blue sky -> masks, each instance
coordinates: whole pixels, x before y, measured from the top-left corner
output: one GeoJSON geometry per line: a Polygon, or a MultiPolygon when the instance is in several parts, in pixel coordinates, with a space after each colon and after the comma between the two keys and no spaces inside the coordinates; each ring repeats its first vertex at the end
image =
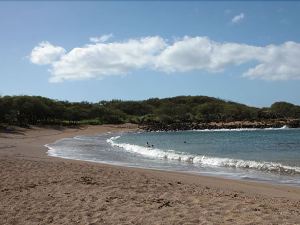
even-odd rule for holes
{"type": "Polygon", "coordinates": [[[295,58],[300,55],[299,45],[300,41],[300,2],[186,2],[80,2],[0,2],[0,95],[39,95],[57,99],[75,101],[94,101],[116,99],[131,99],[138,100],[153,97],[167,97],[181,95],[206,95],[240,102],[256,106],[268,106],[275,101],[288,101],[300,105],[300,72],[299,65],[295,63],[295,58]],[[90,37],[102,37],[111,34],[110,39],[91,42],[90,37]],[[202,47],[209,46],[215,51],[203,54],[202,47]],[[108,59],[114,60],[114,68],[108,59]],[[127,50],[123,51],[124,46],[127,50]]]}

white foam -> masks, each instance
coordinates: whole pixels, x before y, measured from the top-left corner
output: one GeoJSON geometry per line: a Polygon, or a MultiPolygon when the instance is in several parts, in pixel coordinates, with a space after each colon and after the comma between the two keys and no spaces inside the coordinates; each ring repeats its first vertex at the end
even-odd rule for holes
{"type": "Polygon", "coordinates": [[[107,143],[111,144],[112,146],[116,146],[123,149],[128,152],[141,155],[144,156],[154,158],[166,159],[177,160],[188,161],[189,158],[194,156],[190,155],[187,155],[181,154],[172,150],[162,150],[157,148],[153,148],[136,145],[125,143],[117,143],[113,141],[117,139],[121,136],[118,136],[107,139],[107,143]]]}
{"type": "Polygon", "coordinates": [[[199,163],[203,165],[214,166],[230,167],[235,168],[254,169],[264,171],[272,172],[276,172],[288,174],[296,174],[300,173],[300,167],[285,166],[280,163],[269,162],[265,162],[265,161],[261,162],[249,160],[236,159],[226,158],[211,157],[203,156],[197,156],[193,159],[195,163],[199,163]]]}
{"type": "Polygon", "coordinates": [[[57,157],[58,156],[57,153],[56,149],[51,147],[47,144],[45,145],[44,146],[48,148],[48,151],[47,152],[49,156],[57,157]]]}
{"type": "Polygon", "coordinates": [[[287,126],[285,124],[284,126],[277,128],[271,128],[273,127],[269,128],[241,128],[227,129],[223,128],[219,129],[205,129],[200,130],[198,129],[192,130],[190,131],[205,132],[219,132],[234,131],[234,132],[239,131],[250,131],[267,130],[277,130],[292,129],[287,126]]]}
{"type": "Polygon", "coordinates": [[[86,139],[82,136],[76,136],[74,137],[73,138],[73,139],[78,140],[84,140],[86,139]]]}
{"type": "Polygon", "coordinates": [[[124,151],[129,152],[134,154],[138,154],[145,157],[154,158],[164,160],[175,160],[184,162],[197,164],[202,166],[219,167],[227,167],[236,168],[253,169],[263,171],[280,173],[291,174],[300,174],[300,167],[285,166],[279,163],[271,162],[262,162],[247,160],[226,158],[210,157],[202,155],[198,155],[188,154],[172,150],[164,150],[156,148],[152,148],[136,145],[125,143],[118,143],[114,141],[121,136],[118,136],[107,139],[107,143],[112,145],[123,149],[124,151]]]}

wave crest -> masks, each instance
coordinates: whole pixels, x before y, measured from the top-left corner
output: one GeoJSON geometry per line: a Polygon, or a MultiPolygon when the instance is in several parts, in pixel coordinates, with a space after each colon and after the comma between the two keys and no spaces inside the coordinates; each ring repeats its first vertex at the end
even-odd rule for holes
{"type": "Polygon", "coordinates": [[[192,130],[190,131],[205,132],[224,132],[231,131],[235,132],[240,131],[251,131],[268,130],[284,130],[293,129],[288,127],[289,126],[284,125],[284,126],[276,128],[272,127],[268,128],[234,128],[230,129],[228,128],[212,129],[207,129],[197,130],[199,129],[192,130]]]}
{"type": "Polygon", "coordinates": [[[165,160],[174,160],[183,162],[196,164],[201,166],[220,167],[225,167],[246,169],[250,169],[268,172],[284,174],[291,175],[300,174],[300,167],[285,166],[280,163],[270,162],[261,162],[249,160],[235,159],[228,158],[210,157],[203,155],[194,155],[176,151],[172,150],[164,150],[156,148],[151,148],[132,144],[124,143],[118,143],[114,141],[121,136],[118,136],[107,139],[107,143],[113,146],[121,148],[127,152],[141,155],[141,156],[165,160]]]}

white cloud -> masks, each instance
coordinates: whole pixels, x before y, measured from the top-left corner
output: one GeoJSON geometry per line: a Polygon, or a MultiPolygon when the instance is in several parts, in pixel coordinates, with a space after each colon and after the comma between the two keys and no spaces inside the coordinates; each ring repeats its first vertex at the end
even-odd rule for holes
{"type": "Polygon", "coordinates": [[[240,13],[240,14],[233,17],[231,21],[233,22],[231,23],[238,23],[242,21],[245,17],[245,14],[244,13],[240,13]]]}
{"type": "Polygon", "coordinates": [[[246,72],[244,74],[245,77],[248,77],[253,79],[256,78],[267,80],[283,80],[300,79],[300,65],[299,61],[300,55],[300,44],[293,42],[285,42],[284,44],[276,46],[277,45],[272,45],[266,46],[257,58],[259,64],[253,68],[251,68],[246,72]]]}
{"type": "Polygon", "coordinates": [[[295,42],[286,42],[280,45],[257,46],[237,43],[223,43],[214,41],[206,37],[184,37],[170,42],[158,36],[147,37],[127,40],[122,42],[98,43],[89,44],[82,47],[77,47],[67,52],[62,47],[54,46],[47,42],[43,42],[33,49],[30,58],[33,63],[38,64],[50,64],[51,77],[50,82],[60,82],[66,80],[74,80],[96,78],[102,78],[113,75],[123,75],[139,69],[150,69],[167,73],[195,71],[205,71],[209,73],[214,73],[224,71],[225,69],[247,63],[255,64],[244,72],[243,76],[252,79],[279,80],[300,79],[300,63],[297,62],[300,57],[300,44],[295,42]]]}
{"type": "Polygon", "coordinates": [[[50,64],[55,61],[65,54],[66,50],[64,48],[50,44],[49,42],[40,42],[38,46],[34,47],[29,57],[31,62],[35,64],[43,65],[50,64]]]}
{"type": "Polygon", "coordinates": [[[90,41],[95,43],[100,42],[105,42],[112,38],[113,36],[113,34],[105,34],[107,35],[103,35],[98,37],[92,37],[89,39],[90,41]]]}
{"type": "Polygon", "coordinates": [[[145,37],[147,38],[132,39],[125,42],[103,43],[97,43],[78,48],[75,48],[65,55],[58,61],[53,63],[51,71],[53,75],[50,80],[52,82],[59,82],[65,80],[85,79],[94,77],[101,78],[111,75],[119,75],[126,74],[131,71],[137,69],[149,66],[152,64],[156,54],[165,47],[165,43],[163,39],[159,37],[145,37]]]}
{"type": "Polygon", "coordinates": [[[170,45],[157,57],[156,64],[156,68],[163,71],[168,72],[185,72],[195,70],[205,70],[209,72],[218,72],[224,70],[227,66],[232,65],[238,65],[252,60],[260,49],[259,47],[252,46],[234,43],[220,43],[213,41],[206,37],[189,37],[187,36],[182,39],[177,41],[171,45],[170,45]]]}

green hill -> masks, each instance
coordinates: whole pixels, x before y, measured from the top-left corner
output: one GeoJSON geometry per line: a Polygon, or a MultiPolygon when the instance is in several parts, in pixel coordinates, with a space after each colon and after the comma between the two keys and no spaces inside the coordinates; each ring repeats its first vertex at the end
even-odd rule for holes
{"type": "Polygon", "coordinates": [[[57,124],[61,125],[84,124],[116,124],[129,122],[138,124],[155,129],[178,129],[201,128],[202,124],[224,123],[228,124],[237,121],[246,121],[254,123],[261,122],[277,124],[279,120],[285,122],[294,127],[299,127],[300,111],[300,106],[285,102],[277,102],[266,108],[260,108],[252,107],[242,104],[211,97],[203,96],[180,96],[162,99],[154,98],[142,101],[123,101],[119,100],[103,101],[97,103],[60,101],[38,96],[4,96],[0,98],[0,123],[5,124],[22,126],[35,125],[48,125],[57,124]]]}

